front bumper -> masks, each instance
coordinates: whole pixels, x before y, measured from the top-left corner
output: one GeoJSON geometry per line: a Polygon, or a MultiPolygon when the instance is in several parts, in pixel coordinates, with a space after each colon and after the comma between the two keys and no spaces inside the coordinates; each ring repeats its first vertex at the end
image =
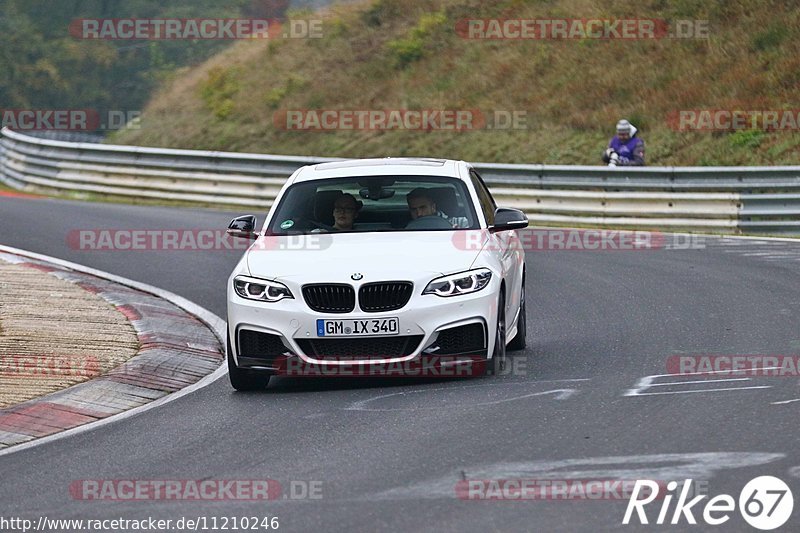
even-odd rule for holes
{"type": "Polygon", "coordinates": [[[499,282],[493,280],[487,287],[477,293],[446,298],[433,295],[420,295],[421,288],[416,287],[409,302],[401,309],[384,313],[366,313],[357,309],[350,313],[325,314],[312,310],[297,292],[294,299],[286,299],[273,303],[260,302],[243,299],[229,289],[228,296],[228,326],[234,358],[238,367],[279,372],[292,362],[323,367],[365,367],[417,361],[428,366],[432,360],[447,366],[489,358],[495,335],[492,325],[496,323],[499,282]],[[327,338],[318,336],[316,321],[320,319],[379,319],[397,317],[400,329],[396,336],[362,336],[327,338]],[[257,343],[252,340],[253,335],[259,335],[257,343]]]}

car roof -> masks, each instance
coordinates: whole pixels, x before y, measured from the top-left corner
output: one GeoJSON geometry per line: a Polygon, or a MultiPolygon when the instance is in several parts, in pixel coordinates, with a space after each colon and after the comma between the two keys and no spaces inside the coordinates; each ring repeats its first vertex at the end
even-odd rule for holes
{"type": "Polygon", "coordinates": [[[293,182],[297,182],[322,179],[383,175],[439,176],[460,178],[459,165],[464,165],[464,161],[428,158],[388,158],[357,159],[329,162],[303,167],[294,175],[293,182]]]}

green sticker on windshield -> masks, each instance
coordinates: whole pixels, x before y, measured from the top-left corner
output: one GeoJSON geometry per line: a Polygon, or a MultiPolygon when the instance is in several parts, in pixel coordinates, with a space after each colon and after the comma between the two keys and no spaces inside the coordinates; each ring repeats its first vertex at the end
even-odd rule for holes
{"type": "Polygon", "coordinates": [[[292,227],[294,225],[294,221],[292,220],[286,220],[281,223],[280,226],[281,229],[288,229],[292,227]]]}

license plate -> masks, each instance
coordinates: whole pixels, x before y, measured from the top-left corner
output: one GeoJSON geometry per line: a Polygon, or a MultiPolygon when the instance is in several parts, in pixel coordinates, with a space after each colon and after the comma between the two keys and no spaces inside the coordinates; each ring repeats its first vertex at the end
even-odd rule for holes
{"type": "Polygon", "coordinates": [[[368,319],[317,319],[316,323],[318,337],[366,336],[378,336],[397,335],[399,332],[399,319],[394,318],[368,319]]]}

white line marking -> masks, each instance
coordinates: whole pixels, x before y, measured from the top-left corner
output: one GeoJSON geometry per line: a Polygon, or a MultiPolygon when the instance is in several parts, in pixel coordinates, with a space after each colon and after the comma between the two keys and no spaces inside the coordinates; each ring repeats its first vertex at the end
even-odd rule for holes
{"type": "MultiPolygon", "coordinates": [[[[741,236],[727,235],[721,238],[721,240],[730,239],[750,240],[757,241],[768,241],[781,242],[796,243],[800,243],[800,239],[796,238],[772,237],[741,236]]],[[[707,235],[705,234],[694,234],[697,235],[707,235]]],[[[716,236],[711,234],[708,236],[716,236]]]]}
{"type": "Polygon", "coordinates": [[[800,397],[799,399],[795,399],[782,401],[772,402],[771,405],[778,405],[787,404],[800,401],[800,397]]]}
{"type": "MultiPolygon", "coordinates": [[[[92,275],[157,296],[174,304],[198,318],[208,326],[222,344],[225,338],[226,324],[221,318],[191,301],[168,291],[156,287],[102,271],[60,259],[3,245],[0,245],[1,251],[47,262],[72,270],[92,275]]],[[[92,430],[132,417],[171,402],[209,385],[227,374],[227,366],[224,361],[220,367],[194,384],[142,406],[61,432],[0,450],[0,457],[92,430]]]]}
{"type": "MultiPolygon", "coordinates": [[[[749,390],[756,389],[771,388],[772,385],[731,388],[721,388],[685,391],[678,391],[647,393],[641,391],[654,387],[681,384],[683,383],[678,382],[652,383],[658,378],[697,375],[702,375],[726,373],[733,373],[747,371],[747,369],[741,370],[729,370],[709,371],[674,374],[666,374],[645,376],[639,379],[634,388],[629,389],[622,395],[626,397],[650,395],[683,394],[688,393],[701,393],[740,390],[749,390]]],[[[708,380],[702,382],[743,381],[747,381],[751,378],[730,378],[732,379],[708,380]]],[[[777,369],[781,367],[764,367],[758,371],[777,369]]]]}
{"type": "Polygon", "coordinates": [[[762,389],[771,388],[771,386],[753,386],[749,387],[738,387],[726,388],[712,389],[696,390],[680,391],[658,392],[641,392],[630,396],[660,395],[677,394],[700,393],[705,393],[725,391],[750,390],[753,389],[762,389]]]}
{"type": "MultiPolygon", "coordinates": [[[[378,411],[382,412],[391,411],[441,410],[444,408],[441,405],[433,407],[386,408],[374,408],[366,407],[367,404],[379,400],[395,396],[402,396],[431,391],[454,390],[461,390],[461,388],[446,387],[448,388],[430,388],[396,392],[385,394],[354,402],[342,410],[355,411],[378,411]]],[[[471,403],[464,407],[469,407],[493,405],[540,396],[551,394],[555,394],[555,400],[566,400],[577,392],[575,389],[553,389],[555,390],[544,391],[516,396],[497,400],[483,402],[471,403]]],[[[491,385],[476,385],[472,387],[487,386],[497,387],[497,383],[491,385]]],[[[524,382],[524,384],[529,384],[532,382],[524,382]]]]}
{"type": "Polygon", "coordinates": [[[720,378],[722,379],[704,380],[691,381],[677,382],[670,382],[654,383],[650,385],[651,387],[660,386],[683,385],[690,385],[700,383],[714,383],[736,381],[749,381],[751,378],[732,378],[724,379],[720,378]]]}
{"type": "Polygon", "coordinates": [[[639,379],[634,388],[627,390],[622,396],[635,396],[639,395],[641,390],[649,388],[652,383],[653,379],[659,376],[646,376],[639,379]]]}

